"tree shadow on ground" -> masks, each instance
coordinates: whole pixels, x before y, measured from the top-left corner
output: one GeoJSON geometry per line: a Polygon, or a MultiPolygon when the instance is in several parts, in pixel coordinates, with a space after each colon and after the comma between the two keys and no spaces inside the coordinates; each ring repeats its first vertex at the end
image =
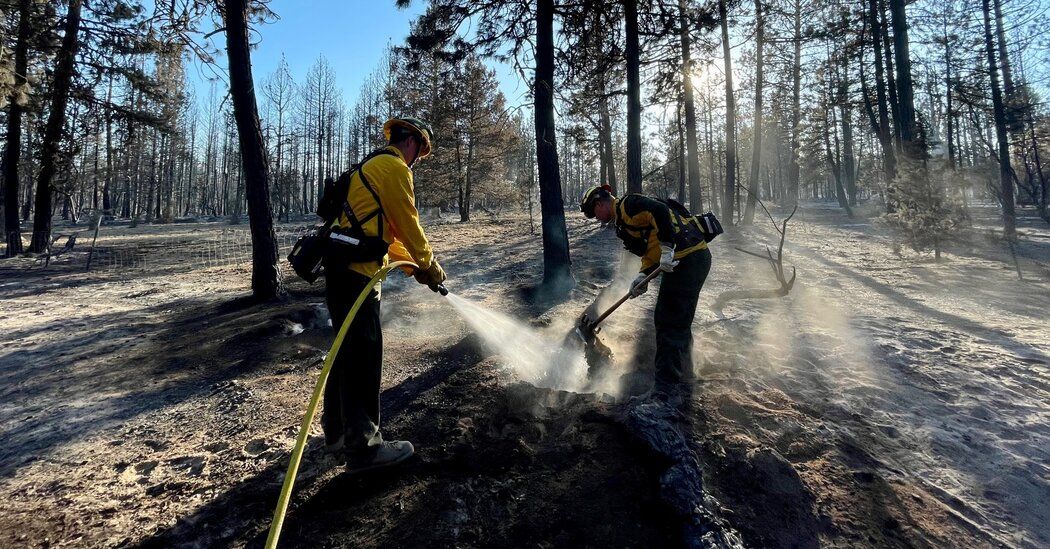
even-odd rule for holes
{"type": "MultiPolygon", "coordinates": [[[[188,516],[181,517],[175,525],[154,534],[135,545],[141,548],[184,546],[213,546],[228,545],[267,524],[275,505],[290,455],[289,451],[278,453],[264,470],[238,483],[188,516]]],[[[484,352],[472,335],[452,346],[430,354],[427,361],[436,366],[417,376],[409,378],[381,392],[381,416],[385,425],[395,420],[418,398],[442,383],[470,361],[479,359],[484,352]]],[[[321,438],[315,437],[309,440],[302,459],[303,465],[295,485],[301,490],[326,472],[315,465],[328,462],[321,438]]],[[[382,480],[365,484],[376,490],[385,489],[382,480]]],[[[259,543],[266,538],[264,530],[261,539],[255,534],[259,543]]]]}
{"type": "Polygon", "coordinates": [[[33,407],[18,410],[28,417],[4,433],[5,446],[0,451],[0,478],[12,475],[21,467],[45,455],[55,447],[80,440],[136,417],[211,392],[217,384],[252,372],[268,363],[268,358],[285,343],[285,332],[292,323],[309,324],[315,312],[305,303],[260,303],[247,296],[220,303],[201,301],[182,303],[182,312],[164,321],[173,305],[169,302],[149,308],[130,325],[126,313],[114,313],[92,318],[96,326],[109,326],[132,339],[140,337],[161,323],[165,326],[147,341],[131,348],[126,358],[118,352],[125,349],[123,342],[104,344],[104,340],[113,336],[112,331],[100,331],[91,341],[103,341],[102,346],[75,350],[59,364],[40,364],[40,357],[62,356],[59,350],[71,346],[67,340],[33,351],[5,355],[2,381],[6,393],[33,407]],[[77,407],[63,402],[63,394],[77,393],[77,407]],[[84,394],[117,395],[106,396],[84,405],[84,394]],[[120,363],[98,357],[121,356],[120,363]],[[198,329],[206,322],[209,330],[198,329]]]}
{"type": "Polygon", "coordinates": [[[1050,358],[1045,355],[1042,350],[1022,341],[1018,341],[1013,335],[996,328],[984,325],[966,318],[928,306],[908,295],[854,269],[801,246],[794,246],[791,252],[802,255],[824,266],[834,272],[850,280],[855,280],[900,307],[911,310],[922,317],[934,320],[966,331],[992,345],[999,346],[1015,355],[1031,357],[1039,360],[1050,365],[1050,358]]]}

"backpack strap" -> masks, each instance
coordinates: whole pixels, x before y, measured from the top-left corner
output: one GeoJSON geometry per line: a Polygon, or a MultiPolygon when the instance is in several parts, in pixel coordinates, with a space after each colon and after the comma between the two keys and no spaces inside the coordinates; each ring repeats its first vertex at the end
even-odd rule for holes
{"type": "MultiPolygon", "coordinates": [[[[381,202],[378,195],[365,176],[363,169],[365,164],[370,160],[381,155],[397,156],[397,154],[387,148],[383,148],[372,152],[352,168],[351,173],[351,183],[353,172],[357,172],[361,180],[363,185],[373,197],[377,205],[377,209],[361,219],[357,218],[350,205],[347,196],[342,205],[343,212],[347,217],[349,222],[356,231],[363,231],[363,225],[373,218],[383,215],[383,210],[381,202]]],[[[382,238],[383,232],[383,222],[378,222],[377,237],[382,238]]]]}

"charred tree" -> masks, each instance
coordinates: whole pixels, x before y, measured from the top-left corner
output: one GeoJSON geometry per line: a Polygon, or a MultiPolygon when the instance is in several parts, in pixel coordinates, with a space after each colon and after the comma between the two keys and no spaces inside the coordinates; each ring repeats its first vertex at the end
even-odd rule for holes
{"type": "Polygon", "coordinates": [[[905,0],[889,0],[894,45],[893,50],[896,67],[896,83],[899,117],[898,122],[902,149],[911,159],[916,160],[924,158],[925,154],[924,146],[919,139],[914,105],[913,82],[911,71],[911,58],[909,48],[908,27],[905,11],[905,0]]]}
{"type": "Polygon", "coordinates": [[[10,257],[23,252],[19,214],[19,167],[22,142],[21,138],[23,106],[25,99],[23,94],[26,83],[26,75],[28,64],[28,51],[31,28],[30,16],[33,0],[19,0],[19,15],[18,32],[14,55],[14,88],[10,97],[7,123],[6,146],[3,159],[4,201],[4,218],[6,241],[6,256],[10,257]]]}
{"type": "Polygon", "coordinates": [[[868,5],[869,18],[872,29],[872,42],[874,54],[876,97],[878,116],[877,136],[882,153],[883,182],[887,190],[886,203],[887,209],[891,214],[895,208],[890,183],[896,174],[896,159],[889,119],[889,107],[886,93],[885,70],[883,64],[883,37],[885,32],[882,26],[882,20],[877,0],[869,0],[868,5]]]}
{"type": "Polygon", "coordinates": [[[732,65],[728,28],[728,18],[726,0],[719,0],[718,7],[722,38],[722,45],[725,75],[726,123],[726,144],[725,159],[726,163],[725,180],[725,198],[723,202],[723,223],[734,224],[734,207],[735,203],[737,166],[736,119],[735,98],[733,88],[732,65]]]}
{"type": "Polygon", "coordinates": [[[559,288],[573,284],[570,269],[569,246],[564,214],[556,139],[553,84],[554,70],[554,0],[539,0],[536,9],[536,43],[534,85],[534,102],[535,132],[541,208],[544,267],[544,285],[559,288]]]}
{"type": "Polygon", "coordinates": [[[637,0],[625,0],[624,4],[625,14],[625,34],[626,40],[625,49],[627,81],[627,193],[638,193],[642,191],[641,111],[640,70],[640,54],[637,0]]]}
{"type": "Polygon", "coordinates": [[[788,187],[785,192],[788,206],[797,204],[801,174],[799,154],[800,146],[801,100],[801,46],[802,38],[801,15],[802,6],[800,0],[794,0],[793,29],[792,93],[790,139],[790,155],[788,171],[788,187]]]}
{"type": "Polygon", "coordinates": [[[57,57],[52,88],[52,99],[48,121],[45,128],[42,145],[41,165],[34,204],[34,227],[29,252],[42,253],[49,249],[51,240],[53,184],[57,168],[59,148],[65,123],[66,113],[75,66],[74,64],[80,42],[79,38],[82,4],[82,0],[69,0],[63,38],[57,57]]]}
{"type": "Polygon", "coordinates": [[[752,158],[748,194],[742,223],[748,225],[753,222],[759,191],[759,180],[761,176],[763,110],[764,24],[763,4],[761,0],[755,0],[756,24],[756,62],[755,83],[754,130],[752,158]]]}
{"type": "Polygon", "coordinates": [[[982,6],[984,22],[984,38],[987,61],[987,68],[990,79],[993,107],[996,140],[997,140],[1000,183],[1000,198],[1003,210],[1004,234],[1008,240],[1013,241],[1016,237],[1016,225],[1014,199],[1013,176],[1009,152],[1008,131],[1007,119],[999,77],[999,71],[996,55],[996,47],[993,37],[991,0],[982,0],[982,6]]]}
{"type": "Polygon", "coordinates": [[[678,0],[680,44],[682,51],[682,77],[684,98],[685,128],[687,151],[689,206],[694,212],[703,212],[703,205],[700,178],[699,149],[697,134],[697,128],[696,111],[692,78],[691,40],[690,38],[686,0],[678,0]]]}
{"type": "Polygon", "coordinates": [[[606,182],[613,189],[613,194],[617,194],[617,182],[614,153],[612,141],[612,128],[609,111],[607,95],[603,94],[599,102],[601,134],[600,139],[601,140],[600,147],[605,160],[606,182]]]}
{"type": "Polygon", "coordinates": [[[252,239],[252,286],[253,296],[258,299],[271,299],[283,293],[276,238],[273,227],[268,178],[269,174],[254,89],[248,37],[248,0],[228,0],[225,5],[226,40],[230,79],[230,90],[239,138],[248,205],[249,222],[252,239]]]}

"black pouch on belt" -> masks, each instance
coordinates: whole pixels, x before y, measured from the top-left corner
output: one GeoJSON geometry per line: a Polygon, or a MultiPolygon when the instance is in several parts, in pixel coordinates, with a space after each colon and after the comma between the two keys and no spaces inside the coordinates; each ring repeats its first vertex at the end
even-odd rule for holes
{"type": "Polygon", "coordinates": [[[325,250],[325,240],[322,235],[327,230],[321,229],[309,233],[299,238],[292,248],[287,258],[294,271],[299,277],[312,284],[323,272],[323,261],[325,250]]]}
{"type": "Polygon", "coordinates": [[[377,236],[368,236],[358,227],[351,226],[346,228],[334,228],[327,232],[325,240],[325,253],[330,265],[348,265],[352,263],[356,263],[380,261],[388,253],[389,245],[385,240],[377,236]]]}

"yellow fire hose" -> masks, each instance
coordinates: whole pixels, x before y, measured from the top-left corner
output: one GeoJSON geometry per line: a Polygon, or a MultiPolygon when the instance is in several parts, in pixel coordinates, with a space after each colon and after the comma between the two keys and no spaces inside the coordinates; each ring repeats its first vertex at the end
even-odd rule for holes
{"type": "Polygon", "coordinates": [[[380,269],[371,279],[359,295],[341,326],[327,355],[302,421],[296,443],[293,449],[265,546],[266,549],[275,549],[280,535],[295,480],[313,419],[328,377],[345,336],[355,316],[369,293],[375,285],[384,280],[392,269],[400,267],[410,267],[418,270],[418,265],[408,261],[395,261],[380,269]]]}

